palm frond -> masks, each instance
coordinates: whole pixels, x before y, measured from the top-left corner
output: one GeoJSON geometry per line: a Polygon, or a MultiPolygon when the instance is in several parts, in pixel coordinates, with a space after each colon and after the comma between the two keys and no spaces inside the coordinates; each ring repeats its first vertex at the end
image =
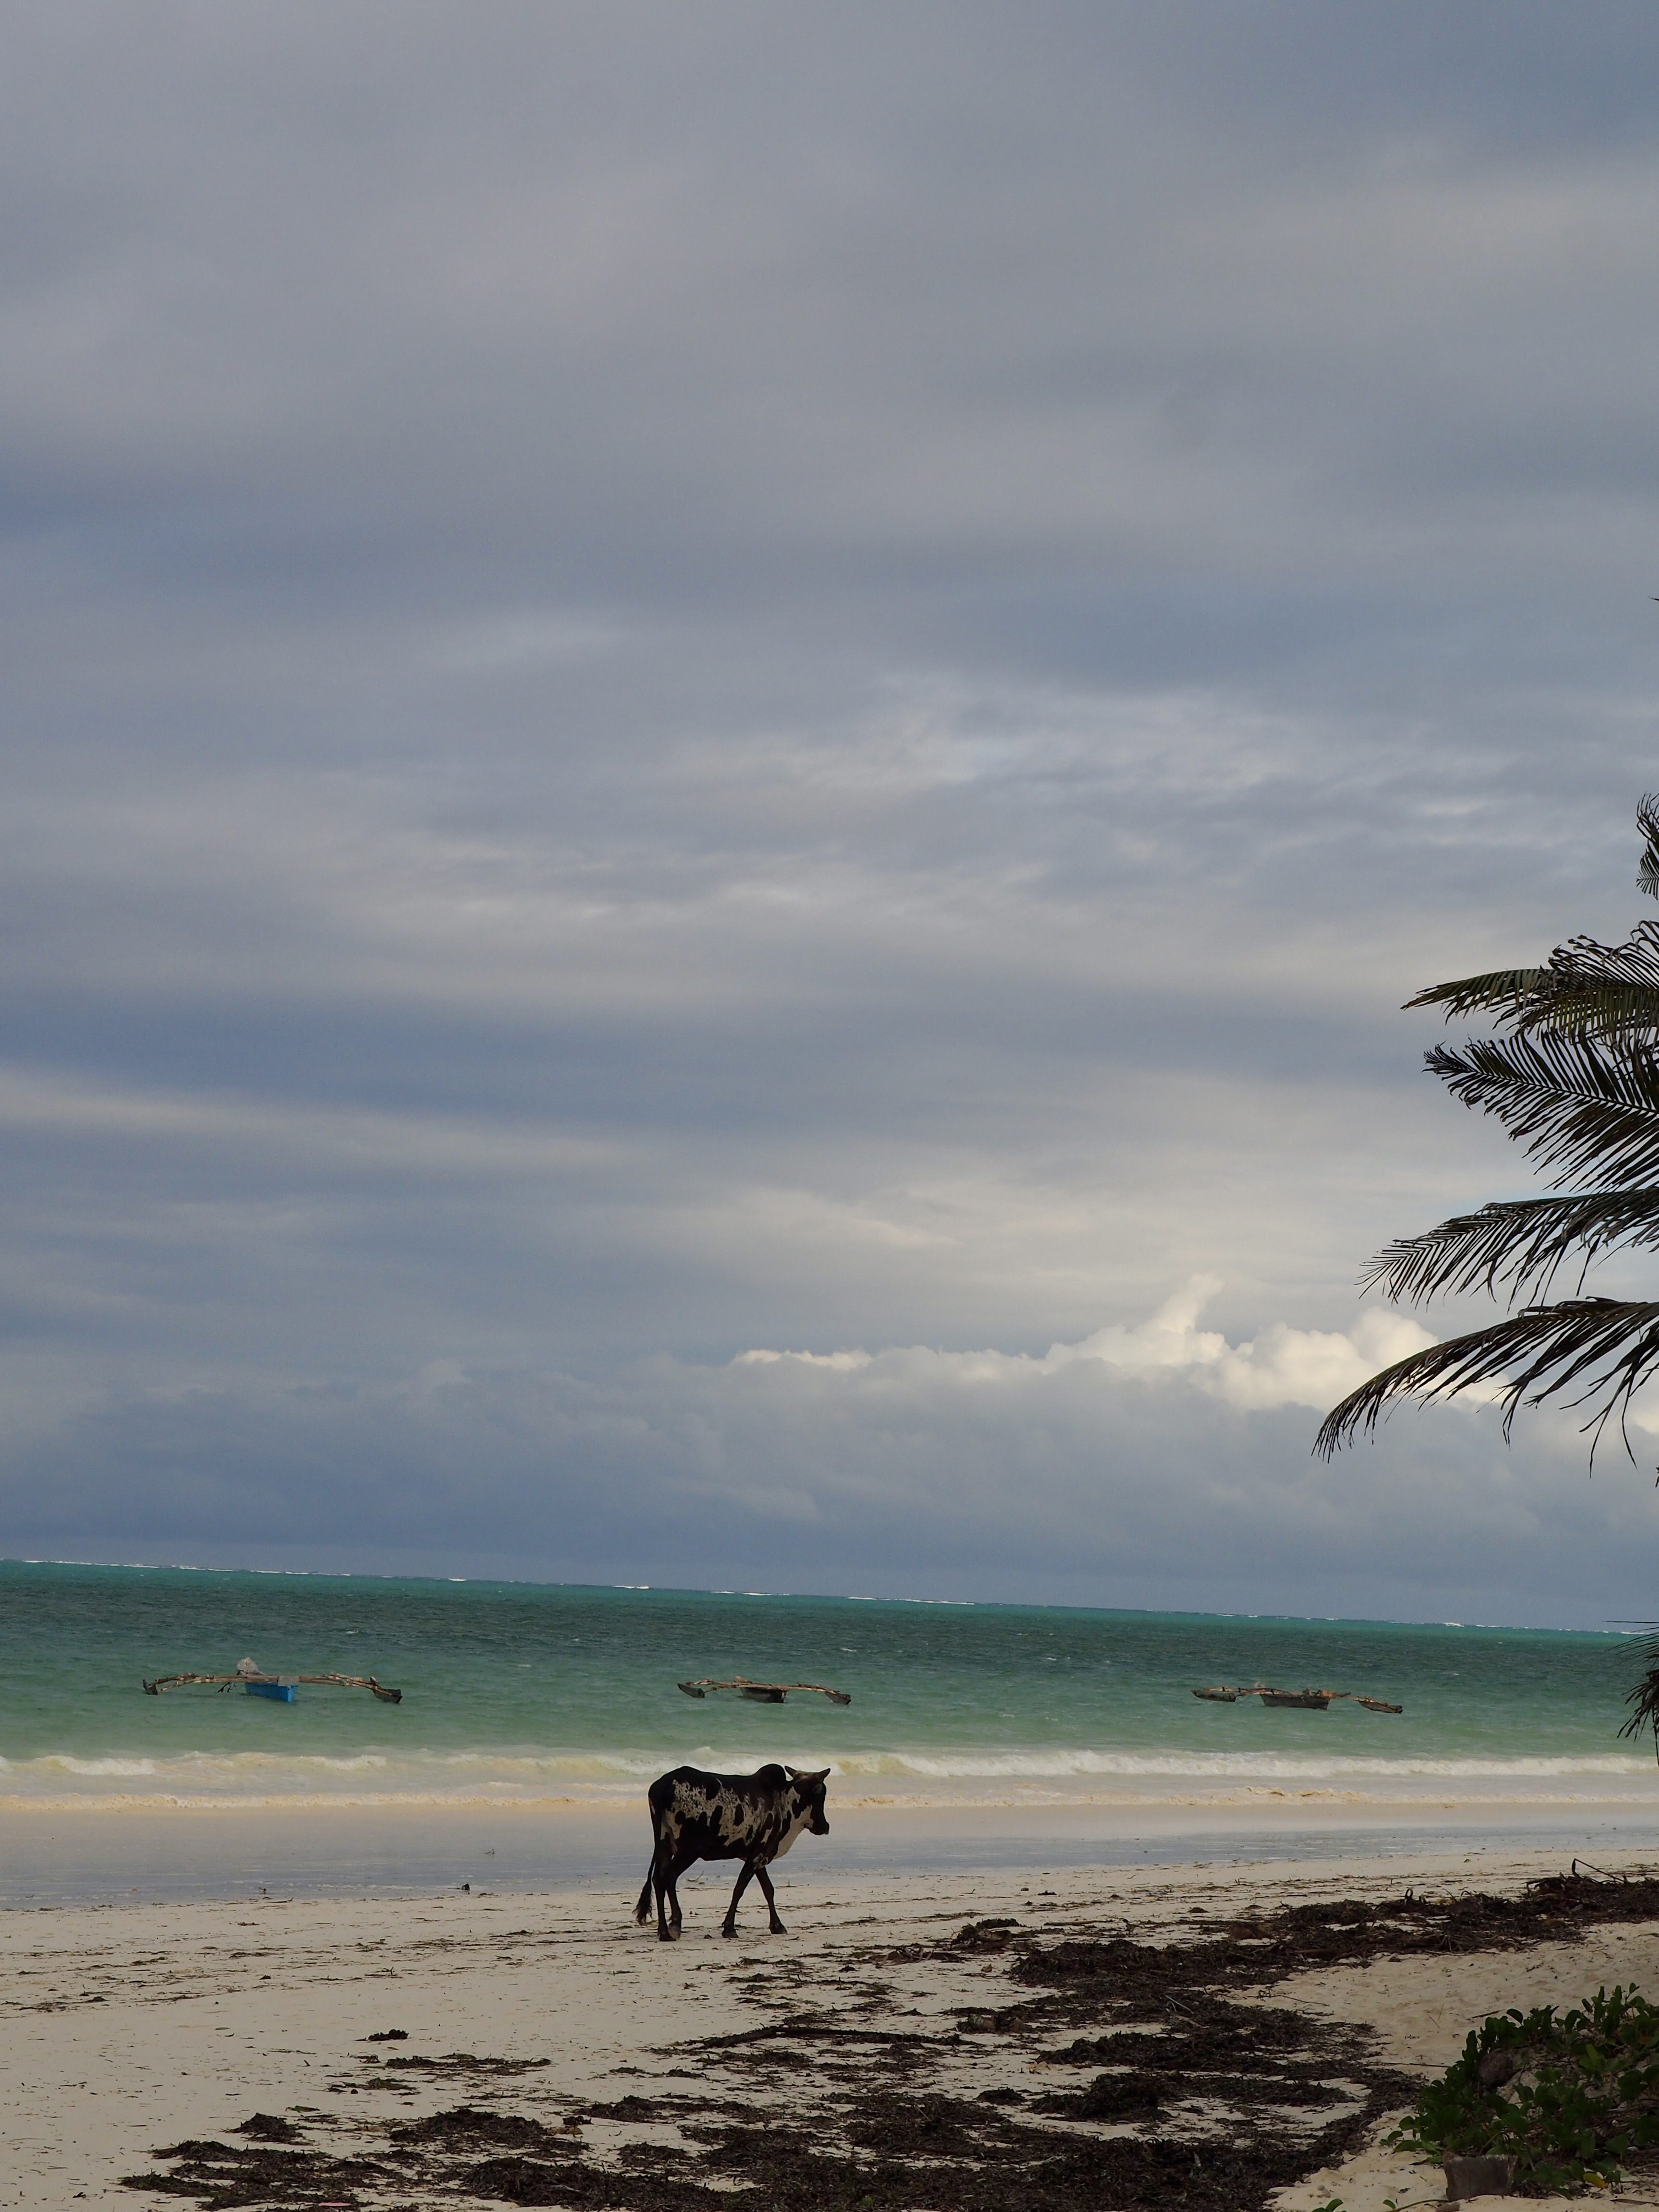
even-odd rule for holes
{"type": "Polygon", "coordinates": [[[1516,1030],[1546,1028],[1569,1034],[1622,1039],[1659,1035],[1659,924],[1646,921],[1637,926],[1623,943],[1612,946],[1583,935],[1554,950],[1536,988],[1512,1018],[1516,1030]]]}
{"type": "Polygon", "coordinates": [[[1642,1678],[1628,1693],[1624,1702],[1631,1710],[1631,1716],[1619,1731],[1620,1737],[1638,1737],[1646,1727],[1653,1729],[1656,1753],[1659,1757],[1659,1638],[1650,1638],[1639,1648],[1646,1667],[1642,1678]]]}
{"type": "Polygon", "coordinates": [[[1659,896],[1659,794],[1650,793],[1644,796],[1638,805],[1637,822],[1645,841],[1644,849],[1638,866],[1638,886],[1650,896],[1659,896]]]}
{"type": "Polygon", "coordinates": [[[1623,1424],[1630,1397],[1659,1367],[1659,1303],[1589,1298],[1528,1308],[1485,1329],[1426,1348],[1382,1370],[1328,1413],[1316,1437],[1315,1452],[1327,1459],[1360,1432],[1373,1433],[1382,1415],[1397,1400],[1412,1396],[1427,1401],[1453,1396],[1478,1385],[1502,1383],[1503,1430],[1507,1440],[1517,1410],[1524,1403],[1535,1406],[1577,1389],[1566,1403],[1595,1407],[1585,1426],[1596,1439],[1615,1410],[1623,1424]]]}
{"type": "Polygon", "coordinates": [[[1519,1034],[1539,1030],[1594,1036],[1659,1036],[1659,923],[1644,922],[1620,945],[1608,945],[1583,935],[1556,948],[1544,966],[1496,971],[1432,987],[1407,1002],[1407,1006],[1443,1006],[1448,1021],[1477,1011],[1495,1014],[1501,1026],[1519,1034]]]}
{"type": "Polygon", "coordinates": [[[1623,984],[1659,993],[1659,922],[1644,921],[1635,925],[1628,937],[1618,945],[1607,945],[1585,934],[1576,937],[1554,951],[1544,972],[1550,981],[1563,988],[1595,988],[1606,984],[1623,984]]]}
{"type": "Polygon", "coordinates": [[[1374,1259],[1360,1279],[1363,1291],[1379,1287],[1390,1300],[1400,1302],[1483,1289],[1495,1296],[1502,1285],[1512,1297],[1528,1287],[1534,1295],[1547,1292],[1558,1270],[1571,1255],[1581,1254],[1584,1268],[1601,1253],[1616,1245],[1659,1246],[1659,1188],[1646,1188],[1489,1204],[1474,1213],[1451,1218],[1428,1232],[1390,1243],[1374,1259]]]}
{"type": "Polygon", "coordinates": [[[1615,1053],[1591,1040],[1548,1034],[1471,1040],[1461,1048],[1438,1045],[1425,1054],[1425,1066],[1469,1107],[1493,1115],[1543,1169],[1554,1169],[1556,1188],[1590,1168],[1606,1183],[1626,1188],[1659,1179],[1659,1051],[1630,1039],[1615,1053]]]}
{"type": "Polygon", "coordinates": [[[1593,1039],[1620,1041],[1630,1037],[1651,1042],[1659,1037],[1659,989],[1627,982],[1610,981],[1561,988],[1546,986],[1516,1013],[1509,1026],[1517,1034],[1542,1031],[1593,1039]]]}
{"type": "Polygon", "coordinates": [[[1475,1012],[1496,1010],[1510,1015],[1531,996],[1547,971],[1537,967],[1495,971],[1431,987],[1405,1002],[1405,1011],[1425,1006],[1443,1006],[1448,1022],[1475,1012]]]}

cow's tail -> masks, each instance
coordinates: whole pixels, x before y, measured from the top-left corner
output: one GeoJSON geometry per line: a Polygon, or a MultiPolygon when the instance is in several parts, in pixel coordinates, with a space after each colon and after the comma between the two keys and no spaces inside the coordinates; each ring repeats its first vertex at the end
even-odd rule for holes
{"type": "Polygon", "coordinates": [[[659,1808],[655,1800],[654,1785],[648,1800],[653,1828],[653,1844],[652,1860],[636,1905],[635,1917],[636,1924],[644,1926],[651,1919],[653,1905],[653,1887],[660,1847],[660,1830],[659,1808]]]}

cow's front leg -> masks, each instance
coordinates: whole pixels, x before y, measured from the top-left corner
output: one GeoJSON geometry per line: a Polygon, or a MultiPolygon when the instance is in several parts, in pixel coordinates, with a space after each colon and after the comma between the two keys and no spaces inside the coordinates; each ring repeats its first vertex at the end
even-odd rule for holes
{"type": "MultiPolygon", "coordinates": [[[[736,1914],[739,1900],[750,1881],[759,1869],[752,1862],[745,1864],[736,1883],[721,1931],[725,1937],[736,1938],[736,1914]]],[[[762,1871],[762,1881],[765,1882],[765,1876],[762,1871]]]]}
{"type": "Polygon", "coordinates": [[[756,1873],[769,1909],[770,1932],[775,1935],[786,1934],[787,1930],[777,1912],[774,1887],[766,1868],[763,1865],[756,1868],[756,1873]]]}

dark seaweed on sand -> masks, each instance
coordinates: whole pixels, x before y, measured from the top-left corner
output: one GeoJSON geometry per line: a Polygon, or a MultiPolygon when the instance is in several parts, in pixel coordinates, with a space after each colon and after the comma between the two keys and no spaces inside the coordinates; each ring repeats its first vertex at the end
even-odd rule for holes
{"type": "MultiPolygon", "coordinates": [[[[188,2142],[161,2154],[172,2172],[129,2178],[129,2185],[194,2199],[216,2212],[234,2206],[311,2207],[325,2197],[366,2204],[359,2191],[441,2192],[443,2199],[570,2207],[573,2212],[1263,2212],[1273,2193],[1358,2148],[1384,2113],[1412,2103],[1421,2085],[1378,2060],[1372,2031],[1261,2002],[1261,1994],[1302,1971],[1392,1956],[1463,1954],[1575,1940],[1592,1924],[1659,1921],[1659,1881],[1596,1882],[1570,1875],[1533,1885],[1525,1893],[1300,1905],[1175,1932],[1052,1936],[1006,1920],[974,1923],[938,1946],[872,1948],[853,1959],[858,1978],[799,1977],[793,1989],[823,1998],[742,2032],[679,2046],[664,2095],[630,2094],[587,2110],[605,2129],[603,2158],[563,2125],[472,2101],[417,2120],[353,2124],[374,2156],[344,2159],[258,2139],[290,2124],[256,2114],[240,2144],[188,2142]],[[984,1961],[986,1998],[942,2019],[883,2026],[890,1976],[899,1965],[969,1954],[984,1961]],[[975,2067],[1002,2069],[1007,2079],[966,2095],[945,2092],[936,2076],[970,2050],[975,2067]],[[627,2136],[669,2124],[677,2142],[627,2136]]],[[[535,2072],[538,2061],[470,2059],[453,2070],[501,2078],[535,2072]]],[[[498,2094],[534,2095],[533,2081],[505,2083],[498,2094]]]]}
{"type": "Polygon", "coordinates": [[[355,2203],[359,2185],[381,2183],[396,2178],[387,2168],[369,2159],[334,2157],[319,2152],[284,2150],[254,2143],[230,2145],[212,2140],[190,2140],[156,2153],[157,2157],[179,2161],[171,2174],[125,2176],[125,2186],[194,2197],[205,2212],[233,2212],[233,2207],[313,2205],[324,2199],[355,2203]]]}

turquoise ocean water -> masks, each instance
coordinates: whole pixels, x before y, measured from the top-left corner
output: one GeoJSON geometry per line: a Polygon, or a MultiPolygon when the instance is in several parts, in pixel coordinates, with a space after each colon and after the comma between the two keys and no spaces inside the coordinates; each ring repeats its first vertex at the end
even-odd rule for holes
{"type": "Polygon", "coordinates": [[[838,1801],[1024,1804],[1110,1801],[1242,1803],[1288,1793],[1384,1802],[1397,1796],[1659,1799],[1653,1753],[1617,1735],[1638,1655],[1623,1635],[688,1592],[0,1563],[0,1803],[454,1802],[477,1804],[577,1796],[635,1803],[649,1777],[681,1760],[736,1769],[775,1758],[834,1768],[838,1801]],[[303,1689],[295,1705],[196,1689],[146,1697],[141,1678],[184,1669],[228,1671],[246,1654],[270,1671],[374,1673],[404,1692],[396,1708],[357,1692],[303,1689]],[[1323,1714],[1200,1703],[1194,1686],[1256,1680],[1366,1692],[1404,1705],[1397,1717],[1340,1703],[1323,1714]],[[848,1708],[797,1697],[783,1710],[682,1696],[680,1677],[732,1674],[828,1682],[852,1695],[848,1708]]]}

